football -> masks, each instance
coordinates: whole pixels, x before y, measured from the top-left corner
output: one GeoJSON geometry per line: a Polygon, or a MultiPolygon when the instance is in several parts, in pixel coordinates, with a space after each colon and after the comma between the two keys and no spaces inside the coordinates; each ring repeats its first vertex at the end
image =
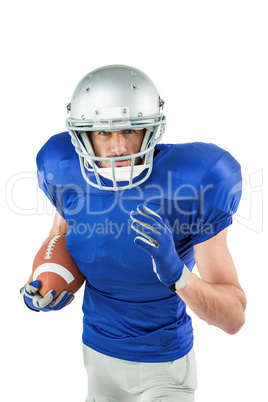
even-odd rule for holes
{"type": "Polygon", "coordinates": [[[50,290],[55,290],[56,294],[54,298],[58,297],[61,292],[65,290],[73,294],[77,292],[84,282],[85,277],[78,268],[67,249],[65,239],[65,235],[58,235],[49,239],[45,242],[37,253],[34,259],[32,268],[33,280],[38,280],[42,283],[39,292],[43,298],[50,290]]]}

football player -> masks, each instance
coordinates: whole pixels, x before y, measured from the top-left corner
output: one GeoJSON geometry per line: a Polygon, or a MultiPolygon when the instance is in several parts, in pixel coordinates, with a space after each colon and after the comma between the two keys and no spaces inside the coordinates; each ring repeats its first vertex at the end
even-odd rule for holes
{"type": "MultiPolygon", "coordinates": [[[[151,79],[139,70],[127,66],[113,65],[100,68],[86,75],[78,84],[68,107],[67,131],[51,137],[38,153],[37,160],[39,185],[57,210],[50,236],[65,234],[67,247],[77,265],[86,278],[83,306],[83,337],[84,359],[88,377],[88,393],[86,401],[194,401],[194,393],[197,385],[192,322],[186,311],[186,305],[202,319],[232,335],[243,326],[245,318],[246,297],[239,283],[237,273],[226,243],[227,228],[232,222],[232,216],[237,210],[241,194],[241,173],[239,163],[226,151],[215,145],[206,143],[160,144],[165,128],[164,103],[151,79]],[[196,264],[200,277],[191,272],[196,264]]],[[[43,299],[39,294],[40,282],[30,280],[22,292],[28,308],[38,311],[50,311],[62,309],[72,301],[73,295],[65,292],[54,300],[53,293],[43,299]]]]}

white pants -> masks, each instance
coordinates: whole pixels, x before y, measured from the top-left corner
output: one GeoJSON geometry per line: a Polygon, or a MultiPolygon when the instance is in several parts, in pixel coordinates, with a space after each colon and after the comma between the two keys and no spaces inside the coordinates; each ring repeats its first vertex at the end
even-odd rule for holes
{"type": "Polygon", "coordinates": [[[84,362],[88,378],[88,393],[86,402],[146,402],[153,401],[163,402],[167,401],[186,402],[194,402],[194,392],[197,387],[197,382],[195,356],[193,349],[184,357],[174,361],[157,363],[144,363],[128,361],[115,358],[99,353],[84,345],[83,346],[84,362]]]}

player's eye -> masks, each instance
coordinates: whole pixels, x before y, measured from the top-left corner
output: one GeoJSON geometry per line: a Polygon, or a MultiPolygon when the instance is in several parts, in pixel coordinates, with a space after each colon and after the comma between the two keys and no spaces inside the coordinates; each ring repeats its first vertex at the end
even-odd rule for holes
{"type": "Polygon", "coordinates": [[[134,134],[137,132],[134,130],[124,130],[124,133],[127,134],[134,134]]]}

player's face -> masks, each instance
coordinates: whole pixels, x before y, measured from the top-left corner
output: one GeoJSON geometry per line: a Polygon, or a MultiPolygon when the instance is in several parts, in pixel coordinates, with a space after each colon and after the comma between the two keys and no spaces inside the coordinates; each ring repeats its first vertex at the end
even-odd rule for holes
{"type": "MultiPolygon", "coordinates": [[[[119,157],[123,156],[132,155],[139,152],[141,147],[145,132],[144,128],[143,130],[131,130],[109,131],[93,131],[90,138],[94,149],[95,155],[99,157],[119,157]]],[[[131,159],[127,159],[115,162],[115,167],[126,166],[131,166],[131,159]]],[[[111,167],[111,162],[107,161],[100,161],[99,166],[104,168],[111,167]]],[[[135,158],[135,164],[139,164],[143,163],[140,158],[135,158]]]]}

